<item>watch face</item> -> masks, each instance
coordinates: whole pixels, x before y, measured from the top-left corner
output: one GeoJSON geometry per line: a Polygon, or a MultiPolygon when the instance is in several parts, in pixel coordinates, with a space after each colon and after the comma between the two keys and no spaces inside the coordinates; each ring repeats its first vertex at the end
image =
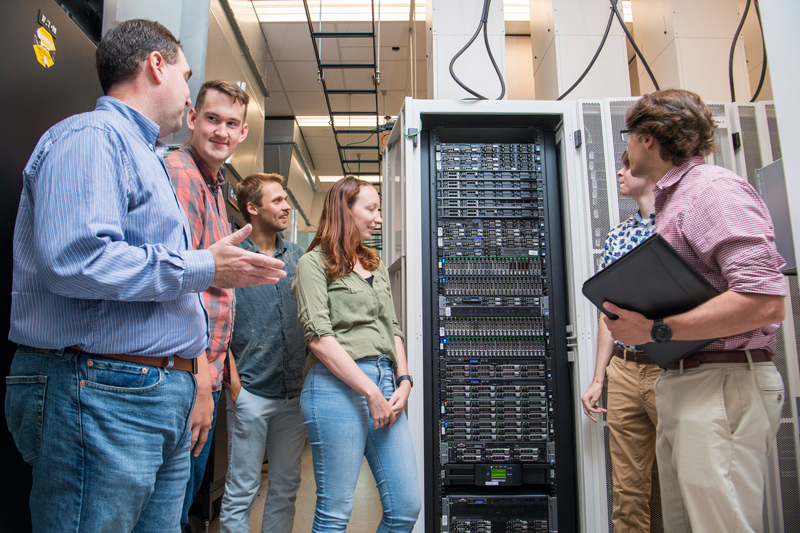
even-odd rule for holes
{"type": "Polygon", "coordinates": [[[660,342],[661,342],[665,341],[668,337],[668,333],[663,327],[659,327],[654,330],[653,336],[655,341],[660,342]]]}

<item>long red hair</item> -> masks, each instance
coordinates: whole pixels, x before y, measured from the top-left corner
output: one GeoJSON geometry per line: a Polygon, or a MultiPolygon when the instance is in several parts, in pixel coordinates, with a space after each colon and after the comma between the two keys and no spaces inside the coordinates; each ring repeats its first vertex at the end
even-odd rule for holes
{"type": "Polygon", "coordinates": [[[369,182],[348,175],[334,184],[326,195],[316,235],[308,247],[308,252],[319,246],[328,256],[326,271],[328,278],[332,281],[352,272],[358,259],[366,269],[372,271],[378,268],[380,260],[376,252],[361,242],[359,233],[353,221],[351,210],[362,186],[371,186],[369,182]]]}

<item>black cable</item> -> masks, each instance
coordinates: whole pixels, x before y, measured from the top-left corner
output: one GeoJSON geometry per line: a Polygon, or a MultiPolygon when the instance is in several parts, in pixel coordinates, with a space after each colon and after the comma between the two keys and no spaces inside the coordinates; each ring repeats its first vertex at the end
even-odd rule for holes
{"type": "Polygon", "coordinates": [[[654,75],[651,70],[649,65],[643,56],[643,55],[636,44],[634,39],[627,27],[620,12],[619,11],[617,5],[617,0],[610,0],[612,7],[612,9],[621,25],[625,33],[627,38],[635,52],[641,61],[653,84],[656,90],[661,90],[654,75]]]}
{"type": "Polygon", "coordinates": [[[744,12],[738,26],[732,42],[729,57],[729,81],[731,93],[731,101],[736,102],[733,71],[733,64],[735,49],[737,42],[750,8],[751,0],[747,0],[744,12]]]}
{"type": "Polygon", "coordinates": [[[755,92],[755,93],[749,102],[755,102],[759,95],[763,86],[765,80],[767,67],[767,57],[766,48],[760,11],[758,4],[758,0],[755,0],[754,5],[755,10],[761,34],[762,46],[762,68],[759,83],[755,92]]]}
{"type": "Polygon", "coordinates": [[[557,101],[561,100],[574,90],[584,79],[591,69],[599,56],[605,44],[610,31],[611,26],[614,20],[614,13],[611,11],[606,28],[599,46],[589,64],[575,83],[566,91],[556,99],[557,101]]]}
{"type": "Polygon", "coordinates": [[[490,46],[488,34],[488,17],[491,0],[485,0],[486,4],[485,13],[485,17],[483,23],[483,30],[485,45],[488,55],[496,72],[501,85],[501,93],[497,100],[502,100],[506,92],[506,86],[501,72],[495,60],[490,46]]]}
{"type": "Polygon", "coordinates": [[[476,31],[472,37],[465,46],[461,48],[451,60],[449,67],[450,75],[459,86],[474,96],[481,100],[487,100],[488,98],[474,91],[464,84],[456,75],[454,71],[454,63],[471,45],[475,40],[483,28],[485,44],[491,61],[500,81],[502,90],[498,100],[502,99],[505,94],[506,88],[502,74],[496,63],[489,45],[487,23],[490,6],[492,0],[484,0],[483,10],[480,22],[476,31]]]}

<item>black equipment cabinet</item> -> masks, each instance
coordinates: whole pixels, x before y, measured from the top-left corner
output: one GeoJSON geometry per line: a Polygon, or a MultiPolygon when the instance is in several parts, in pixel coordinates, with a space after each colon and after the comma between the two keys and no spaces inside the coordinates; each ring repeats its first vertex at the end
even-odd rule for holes
{"type": "Polygon", "coordinates": [[[421,137],[423,200],[429,216],[423,218],[423,264],[430,265],[422,285],[429,305],[423,305],[425,378],[425,428],[426,500],[425,531],[447,533],[535,533],[578,531],[571,382],[566,343],[566,296],[560,207],[559,170],[555,131],[560,117],[424,115],[421,137]]]}

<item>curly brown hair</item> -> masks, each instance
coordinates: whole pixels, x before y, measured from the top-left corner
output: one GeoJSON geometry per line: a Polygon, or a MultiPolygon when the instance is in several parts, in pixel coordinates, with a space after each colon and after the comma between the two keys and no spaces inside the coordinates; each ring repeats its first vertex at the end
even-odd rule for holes
{"type": "Polygon", "coordinates": [[[695,156],[704,156],[714,151],[716,144],[714,136],[717,127],[710,111],[698,95],[689,91],[678,89],[666,89],[644,95],[628,109],[625,119],[626,127],[630,134],[650,134],[660,143],[660,155],[663,160],[670,161],[676,166],[695,156]]]}
{"type": "Polygon", "coordinates": [[[351,210],[362,187],[372,185],[368,182],[348,175],[334,184],[326,195],[316,235],[308,247],[309,252],[319,245],[323,252],[328,255],[326,271],[328,278],[332,281],[352,272],[358,259],[367,270],[372,271],[378,268],[380,260],[376,252],[372,249],[367,247],[360,241],[357,228],[353,222],[351,210]]]}

